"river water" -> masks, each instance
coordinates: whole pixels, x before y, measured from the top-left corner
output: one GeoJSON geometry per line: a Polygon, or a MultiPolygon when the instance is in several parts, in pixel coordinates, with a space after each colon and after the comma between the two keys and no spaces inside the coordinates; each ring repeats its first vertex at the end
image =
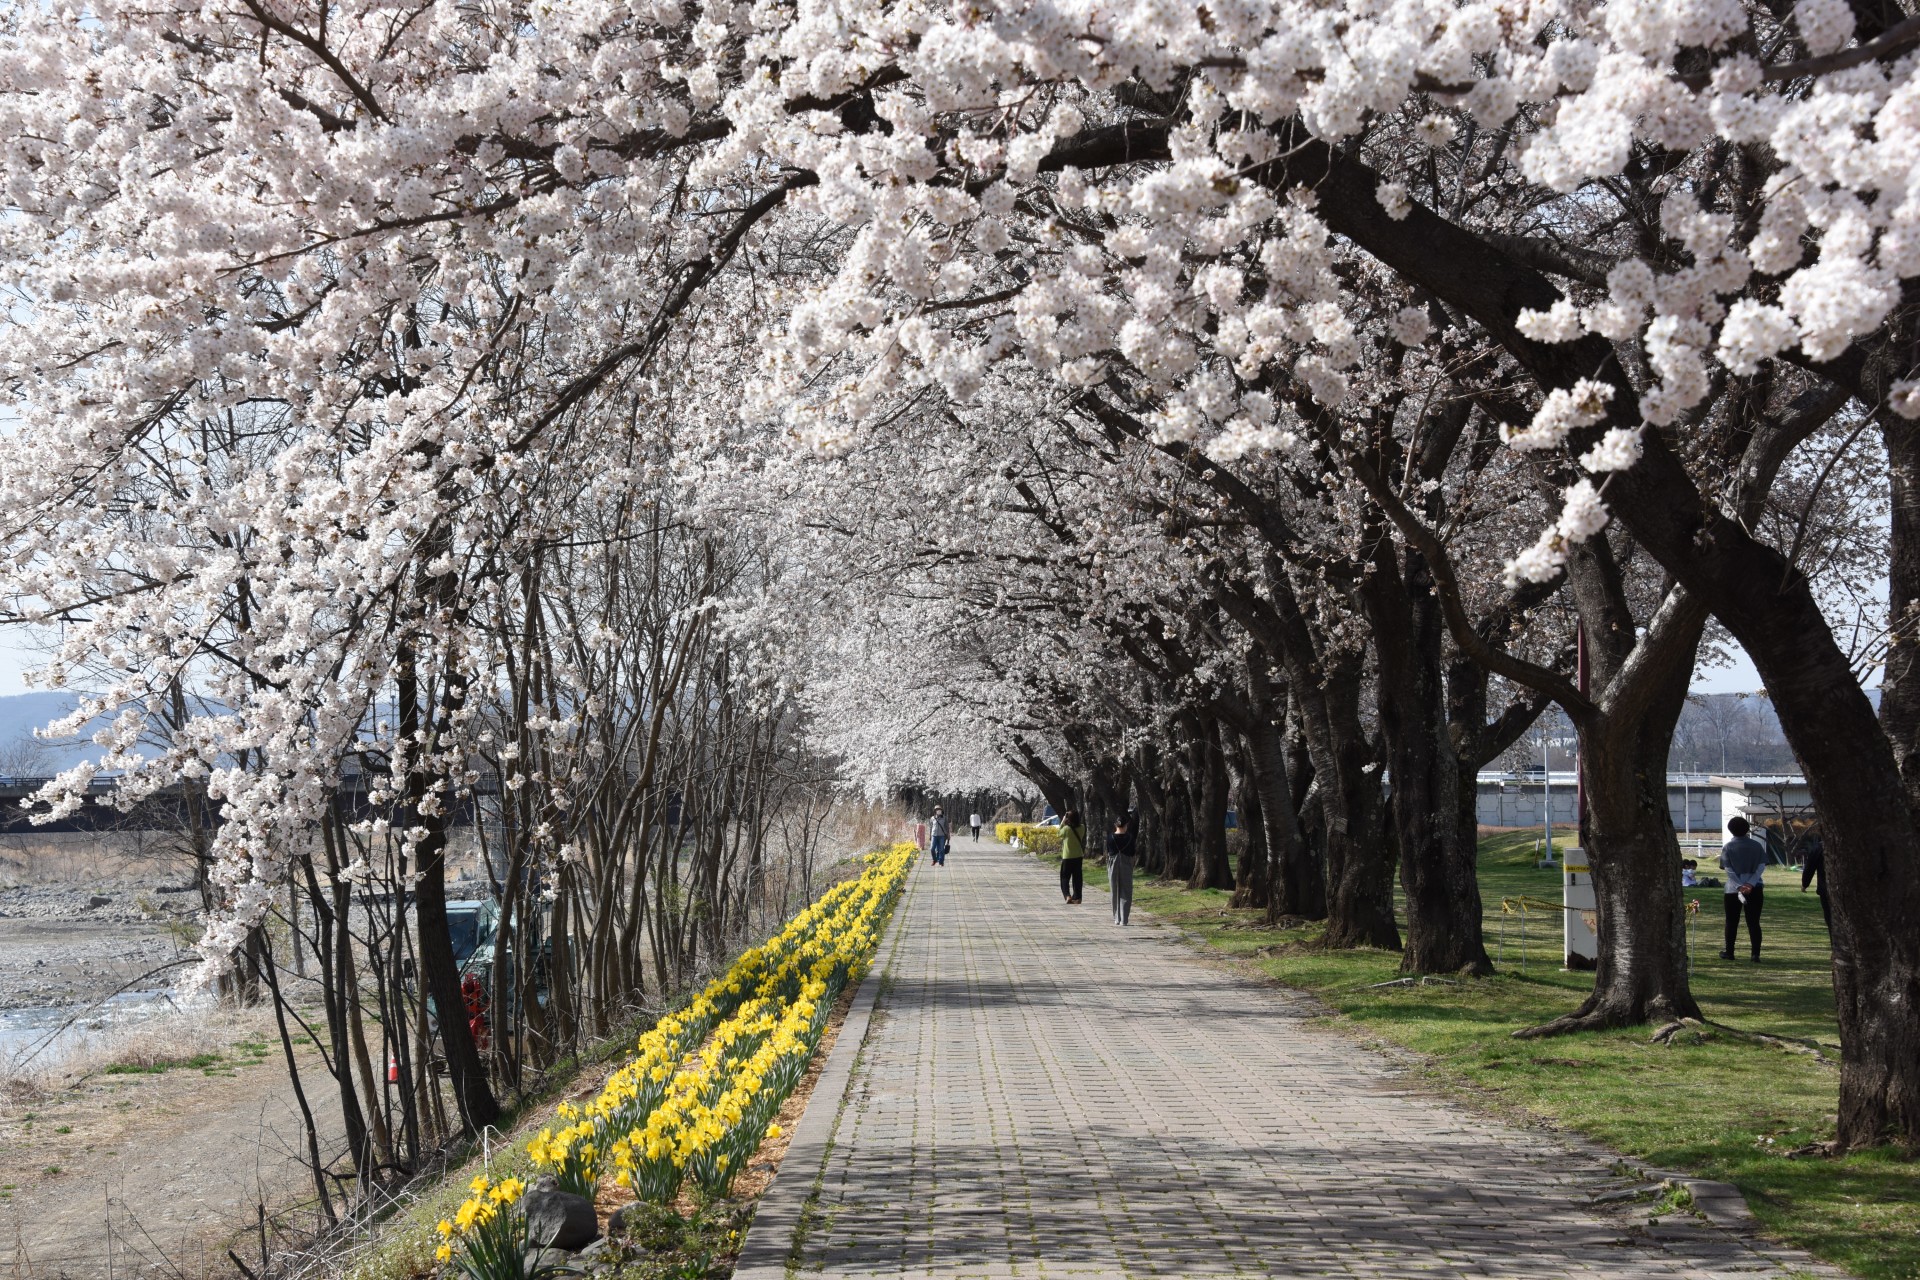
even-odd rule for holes
{"type": "Polygon", "coordinates": [[[55,1069],[101,1045],[108,1038],[180,1008],[168,991],[127,991],[92,1004],[0,1010],[0,1075],[26,1070],[37,1072],[55,1069]]]}

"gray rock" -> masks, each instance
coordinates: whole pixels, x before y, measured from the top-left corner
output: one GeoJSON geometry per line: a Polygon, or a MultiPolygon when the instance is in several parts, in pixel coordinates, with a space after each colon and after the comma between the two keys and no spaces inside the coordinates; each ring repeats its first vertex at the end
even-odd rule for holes
{"type": "Polygon", "coordinates": [[[108,896],[95,894],[88,897],[87,903],[88,909],[95,909],[112,904],[113,899],[108,896]]]}
{"type": "Polygon", "coordinates": [[[577,1270],[572,1264],[572,1255],[564,1249],[534,1246],[527,1249],[522,1257],[527,1276],[536,1276],[557,1271],[573,1272],[577,1270]]]}
{"type": "Polygon", "coordinates": [[[597,1239],[600,1234],[592,1202],[583,1197],[560,1190],[547,1178],[542,1178],[524,1195],[522,1203],[528,1225],[528,1240],[534,1245],[567,1250],[578,1250],[597,1239]]]}

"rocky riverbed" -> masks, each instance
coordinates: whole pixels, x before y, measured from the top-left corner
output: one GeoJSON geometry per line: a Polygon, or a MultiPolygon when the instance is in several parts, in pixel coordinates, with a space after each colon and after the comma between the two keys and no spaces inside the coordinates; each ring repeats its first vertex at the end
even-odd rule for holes
{"type": "Polygon", "coordinates": [[[151,881],[111,880],[82,884],[28,885],[0,890],[0,1011],[88,1004],[129,986],[164,987],[177,975],[177,963],[187,959],[198,895],[161,893],[151,881]]]}

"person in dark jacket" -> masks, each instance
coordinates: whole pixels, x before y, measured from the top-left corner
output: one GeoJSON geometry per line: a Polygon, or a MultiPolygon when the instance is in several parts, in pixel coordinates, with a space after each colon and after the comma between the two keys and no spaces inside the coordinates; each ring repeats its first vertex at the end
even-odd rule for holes
{"type": "Polygon", "coordinates": [[[1741,919],[1744,914],[1749,935],[1752,959],[1756,964],[1760,959],[1761,936],[1760,919],[1763,901],[1763,874],[1767,856],[1766,845],[1750,835],[1750,825],[1744,817],[1736,816],[1729,820],[1727,826],[1733,837],[1724,845],[1720,862],[1727,872],[1724,890],[1725,912],[1725,945],[1719,957],[1726,960],[1733,959],[1741,919]]]}
{"type": "Polygon", "coordinates": [[[1831,913],[1829,897],[1824,881],[1824,843],[1818,835],[1810,835],[1803,846],[1802,881],[1801,890],[1804,894],[1811,886],[1818,896],[1827,928],[1831,933],[1831,913]]]}
{"type": "Polygon", "coordinates": [[[1129,924],[1135,851],[1135,835],[1131,817],[1123,817],[1117,821],[1113,832],[1107,837],[1106,848],[1114,924],[1123,926],[1129,924]]]}

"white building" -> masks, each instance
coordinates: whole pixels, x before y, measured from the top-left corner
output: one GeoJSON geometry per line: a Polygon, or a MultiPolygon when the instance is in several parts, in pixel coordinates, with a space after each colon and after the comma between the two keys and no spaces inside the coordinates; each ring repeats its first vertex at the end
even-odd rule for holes
{"type": "MultiPolygon", "coordinates": [[[[1815,816],[1812,798],[1805,778],[1799,774],[1715,776],[1711,781],[1719,788],[1720,810],[1725,820],[1737,815],[1746,817],[1755,828],[1773,828],[1776,834],[1783,834],[1786,826],[1801,827],[1815,816]]],[[[1792,853],[1792,846],[1780,844],[1770,836],[1768,842],[1777,856],[1786,857],[1792,853]]]]}

